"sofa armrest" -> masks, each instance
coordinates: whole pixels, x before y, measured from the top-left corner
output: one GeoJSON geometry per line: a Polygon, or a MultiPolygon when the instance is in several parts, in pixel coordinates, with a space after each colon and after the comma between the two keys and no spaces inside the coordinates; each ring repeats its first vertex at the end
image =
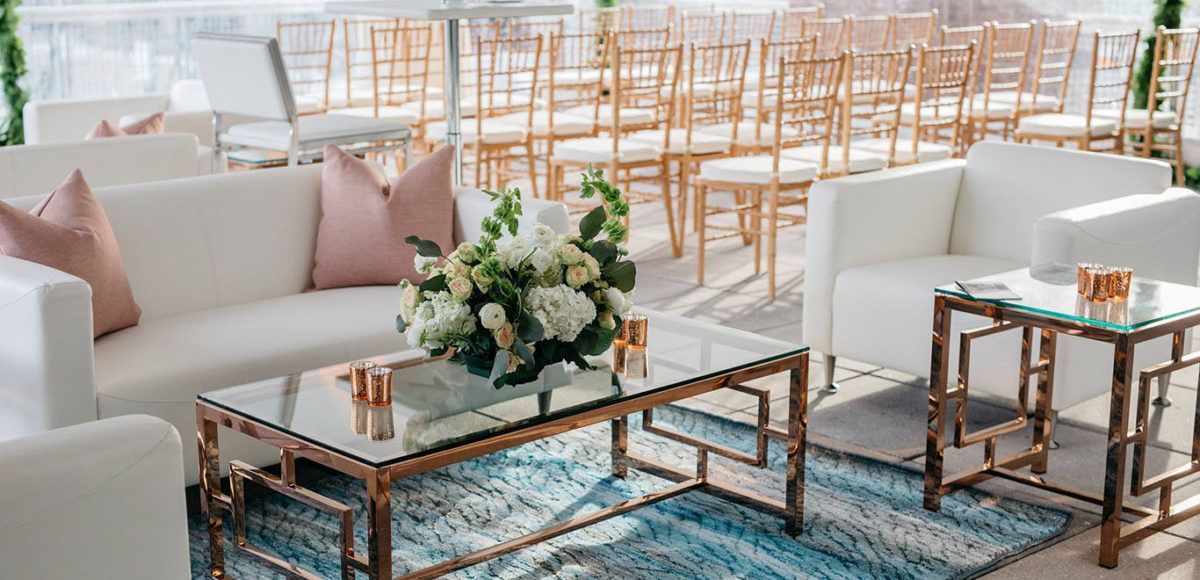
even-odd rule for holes
{"type": "Polygon", "coordinates": [[[1197,267],[1200,262],[1200,195],[1184,188],[1171,188],[1160,194],[1132,195],[1057,212],[1040,218],[1035,224],[1031,264],[1073,264],[1085,261],[1132,267],[1136,275],[1189,285],[1197,285],[1197,267]]]}
{"type": "Polygon", "coordinates": [[[858,266],[948,253],[956,200],[965,162],[960,160],[949,160],[822,181],[812,186],[809,193],[806,247],[803,334],[805,342],[815,350],[829,352],[831,348],[832,326],[832,302],[836,278],[841,271],[858,266]]]}
{"type": "Polygon", "coordinates": [[[95,420],[97,415],[93,359],[93,326],[90,286],[82,280],[57,270],[12,257],[0,255],[0,401],[0,441],[55,428],[95,420]]]}
{"type": "MultiPolygon", "coordinates": [[[[480,226],[482,219],[492,214],[493,206],[489,196],[479,190],[470,188],[460,188],[456,191],[455,206],[455,223],[454,238],[456,242],[469,241],[476,241],[483,235],[480,226]]],[[[560,234],[568,233],[570,222],[566,206],[560,203],[533,198],[522,198],[523,215],[519,218],[521,228],[527,228],[537,223],[545,224],[560,234]]]]}
{"type": "Polygon", "coordinates": [[[190,578],[184,485],[180,434],[168,422],[144,415],[131,415],[56,430],[0,444],[0,485],[0,561],[4,561],[5,578],[190,578]]]}
{"type": "Polygon", "coordinates": [[[25,144],[59,143],[80,140],[103,119],[117,124],[122,116],[132,114],[148,114],[166,110],[169,103],[167,94],[152,94],[128,97],[54,100],[50,101],[31,101],[25,104],[23,111],[25,144]]]}

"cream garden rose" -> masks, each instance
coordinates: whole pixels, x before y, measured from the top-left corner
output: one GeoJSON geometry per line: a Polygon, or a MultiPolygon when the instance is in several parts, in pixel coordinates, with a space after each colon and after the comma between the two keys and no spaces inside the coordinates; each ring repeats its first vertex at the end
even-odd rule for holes
{"type": "Polygon", "coordinates": [[[485,329],[492,330],[496,330],[502,327],[507,321],[504,308],[500,304],[494,303],[488,303],[482,307],[479,313],[481,324],[485,329]]]}
{"type": "Polygon", "coordinates": [[[566,284],[572,288],[578,289],[589,281],[590,276],[587,270],[584,266],[577,265],[575,266],[571,266],[566,270],[565,277],[566,284]]]}
{"type": "Polygon", "coordinates": [[[466,301],[470,296],[473,290],[473,286],[470,280],[465,277],[455,277],[450,279],[447,285],[451,295],[458,301],[466,301]]]}
{"type": "Polygon", "coordinates": [[[505,323],[493,331],[494,338],[498,346],[503,349],[507,349],[511,348],[516,339],[515,330],[511,323],[505,323]]]}

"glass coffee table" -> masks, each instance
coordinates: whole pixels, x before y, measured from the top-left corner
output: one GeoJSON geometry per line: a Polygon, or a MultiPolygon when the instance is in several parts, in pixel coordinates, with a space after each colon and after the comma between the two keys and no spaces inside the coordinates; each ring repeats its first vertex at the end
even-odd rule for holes
{"type": "Polygon", "coordinates": [[[394,369],[392,405],[374,408],[351,398],[346,364],[205,393],[197,398],[202,508],[208,520],[212,577],[224,577],[223,520],[230,512],[238,549],[288,576],[309,577],[313,574],[249,544],[246,539],[244,485],[247,480],[339,518],[341,563],[344,579],[363,571],[371,578],[393,577],[390,487],[396,480],[606,421],[611,422],[612,475],[624,478],[632,467],[676,481],[669,487],[424,569],[403,573],[404,578],[434,577],[467,567],[691,491],[706,492],[782,516],[788,533],[796,536],[802,529],[808,369],[808,348],[671,315],[649,312],[649,344],[643,351],[628,350],[627,368],[644,368],[643,379],[612,371],[612,352],[588,360],[597,368],[587,371],[565,366],[550,367],[533,383],[498,389],[445,359],[426,359],[423,352],[414,351],[373,359],[394,369]],[[653,422],[653,408],[719,389],[733,389],[758,400],[759,413],[753,454],[677,433],[653,422]],[[765,468],[768,438],[785,441],[787,454],[785,498],[769,498],[708,478],[709,453],[765,468]],[[355,546],[353,508],[298,486],[295,475],[295,458],[301,457],[366,482],[368,543],[365,555],[355,546]],[[233,458],[230,462],[230,493],[221,492],[218,426],[227,427],[278,447],[282,454],[279,477],[233,458]],[[644,430],[696,447],[696,465],[683,468],[629,453],[628,415],[642,413],[644,430]],[[743,383],[780,373],[790,373],[787,431],[769,425],[769,392],[743,383]]]}
{"type": "Polygon", "coordinates": [[[953,489],[994,477],[1000,477],[1102,505],[1102,518],[1099,565],[1116,567],[1120,549],[1164,529],[1200,514],[1200,494],[1172,504],[1173,483],[1200,472],[1200,422],[1198,418],[1190,463],[1158,475],[1145,474],[1148,445],[1146,428],[1152,382],[1200,362],[1200,353],[1185,354],[1185,332],[1200,324],[1200,288],[1141,278],[1135,271],[1129,299],[1122,301],[1090,302],[1077,294],[1075,266],[1050,265],[987,276],[974,281],[1002,282],[1020,296],[1020,300],[978,300],[953,284],[935,288],[924,501],[926,509],[939,510],[942,496],[953,489]],[[1114,344],[1104,492],[1103,497],[1048,481],[1039,476],[1047,471],[1051,430],[1049,415],[1053,393],[1056,340],[1059,333],[1114,344]],[[970,341],[1010,330],[1023,332],[1016,419],[974,433],[965,431],[969,373],[970,341]],[[953,447],[962,448],[983,443],[984,465],[952,476],[943,476],[948,401],[956,400],[953,447]],[[952,312],[961,312],[991,318],[993,325],[962,332],[958,378],[953,389],[948,388],[952,312]],[[1026,427],[1028,419],[1027,405],[1030,379],[1037,379],[1032,446],[1007,457],[997,457],[997,437],[1026,427]],[[1133,353],[1135,345],[1164,336],[1172,336],[1172,360],[1139,371],[1135,380],[1133,353]],[[1133,446],[1130,497],[1159,492],[1158,508],[1150,509],[1126,503],[1125,487],[1128,449],[1133,446]],[[1032,360],[1032,345],[1035,328],[1040,332],[1039,356],[1032,360]],[[1124,512],[1141,518],[1127,525],[1121,520],[1124,512]],[[1032,475],[1017,471],[1029,466],[1032,475]]]}

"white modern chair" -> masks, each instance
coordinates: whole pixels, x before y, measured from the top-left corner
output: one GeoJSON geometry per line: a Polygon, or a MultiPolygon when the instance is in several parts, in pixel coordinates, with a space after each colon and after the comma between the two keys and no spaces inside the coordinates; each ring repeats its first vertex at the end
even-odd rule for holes
{"type": "MultiPolygon", "coordinates": [[[[1200,196],[1186,189],[1169,189],[1172,169],[1162,162],[988,141],[974,145],[965,159],[943,161],[824,181],[812,186],[809,203],[803,333],[806,344],[825,354],[826,383],[832,386],[835,358],[842,356],[923,377],[929,377],[934,287],[1033,265],[1086,261],[1133,267],[1136,275],[1195,286],[1200,255],[1200,196]]],[[[1062,335],[1058,343],[1053,410],[1061,410],[1109,390],[1113,347],[1062,335]]],[[[1004,332],[972,345],[972,390],[1013,399],[1016,392],[1019,336],[1004,332]]],[[[1169,359],[1169,337],[1139,348],[1136,364],[1139,368],[1169,359]]],[[[953,332],[987,325],[990,321],[967,315],[954,316],[953,332]]],[[[958,341],[952,341],[950,377],[956,374],[958,341]]],[[[1160,400],[1165,401],[1167,380],[1159,382],[1160,400]]]]}
{"type": "Polygon", "coordinates": [[[214,130],[214,142],[219,152],[239,148],[254,148],[288,152],[288,165],[312,161],[320,157],[322,148],[328,144],[335,144],[354,154],[403,150],[407,162],[410,131],[406,124],[390,120],[333,114],[299,115],[278,44],[274,38],[230,35],[198,34],[193,37],[193,51],[214,115],[214,127],[221,127],[222,114],[241,114],[259,118],[263,121],[236,124],[226,130],[214,130]]]}
{"type": "Polygon", "coordinates": [[[178,431],[164,420],[144,415],[130,415],[68,427],[0,443],[0,571],[0,577],[16,579],[86,578],[99,580],[137,578],[176,579],[191,578],[181,440],[178,431]]]}

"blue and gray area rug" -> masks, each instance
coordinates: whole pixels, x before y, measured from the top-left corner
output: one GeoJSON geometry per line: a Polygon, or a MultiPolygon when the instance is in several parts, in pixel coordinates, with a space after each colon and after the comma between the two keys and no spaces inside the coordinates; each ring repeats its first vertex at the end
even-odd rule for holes
{"type": "MultiPolygon", "coordinates": [[[[922,509],[922,475],[899,467],[810,445],[807,455],[806,527],[799,539],[785,535],[780,519],[701,493],[690,493],[456,573],[455,578],[879,578],[959,578],[977,575],[1001,560],[1061,535],[1073,517],[1068,512],[969,489],[945,497],[941,514],[922,509]]],[[[421,568],[668,485],[666,481],[631,469],[628,480],[609,477],[609,425],[602,424],[395,483],[393,493],[394,560],[397,574],[421,568]]],[[[339,576],[334,519],[296,502],[275,495],[252,501],[247,507],[250,542],[331,579],[339,576]]],[[[667,407],[656,414],[656,422],[745,450],[753,444],[754,427],[693,411],[667,407]]],[[[768,495],[783,497],[784,446],[772,440],[769,472],[713,458],[710,474],[768,495]]],[[[632,452],[681,465],[694,465],[695,450],[641,431],[635,417],[629,432],[632,452]]],[[[361,483],[342,477],[328,477],[312,488],[356,508],[358,547],[365,546],[365,494],[361,483]]],[[[199,516],[190,523],[193,572],[196,578],[205,577],[207,537],[199,516]]],[[[272,578],[272,573],[227,547],[228,570],[239,579],[272,578]]]]}

